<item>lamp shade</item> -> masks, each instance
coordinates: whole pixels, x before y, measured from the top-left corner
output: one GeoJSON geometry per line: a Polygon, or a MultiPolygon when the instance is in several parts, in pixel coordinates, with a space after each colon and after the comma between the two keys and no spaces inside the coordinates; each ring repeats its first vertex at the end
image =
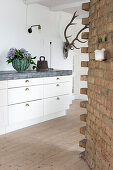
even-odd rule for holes
{"type": "Polygon", "coordinates": [[[32,33],[32,29],[31,26],[28,30],[29,33],[32,33]]]}

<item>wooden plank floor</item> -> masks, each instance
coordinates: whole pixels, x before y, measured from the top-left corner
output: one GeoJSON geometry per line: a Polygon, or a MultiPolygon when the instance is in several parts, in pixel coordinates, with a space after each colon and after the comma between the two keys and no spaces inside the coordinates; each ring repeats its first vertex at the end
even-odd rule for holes
{"type": "Polygon", "coordinates": [[[79,156],[80,152],[84,150],[80,148],[78,144],[81,139],[85,137],[79,134],[79,128],[85,125],[80,121],[80,114],[83,114],[85,110],[80,108],[79,105],[79,101],[73,101],[73,103],[70,108],[68,112],[67,116],[48,121],[43,123],[10,133],[6,135],[0,136],[0,170],[89,170],[89,169],[86,164],[79,156]]]}

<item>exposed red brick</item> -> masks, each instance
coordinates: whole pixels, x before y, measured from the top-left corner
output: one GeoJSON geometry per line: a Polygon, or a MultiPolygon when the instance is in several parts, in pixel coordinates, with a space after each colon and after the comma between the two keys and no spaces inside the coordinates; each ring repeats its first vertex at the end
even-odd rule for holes
{"type": "Polygon", "coordinates": [[[82,24],[85,25],[89,25],[89,18],[83,18],[82,20],[82,24]]]}
{"type": "Polygon", "coordinates": [[[81,88],[80,90],[80,94],[88,95],[87,94],[87,88],[81,88]]]}
{"type": "Polygon", "coordinates": [[[86,144],[87,140],[85,139],[84,139],[80,141],[79,144],[80,147],[86,148],[86,144]]]}
{"type": "Polygon", "coordinates": [[[88,67],[88,63],[90,62],[86,61],[81,61],[81,67],[88,67]]]}
{"type": "Polygon", "coordinates": [[[81,34],[81,38],[84,39],[88,39],[89,37],[89,32],[84,32],[81,34]]]}
{"type": "Polygon", "coordinates": [[[81,75],[80,78],[81,81],[87,81],[88,79],[88,75],[81,75]]]}
{"type": "Polygon", "coordinates": [[[86,131],[86,126],[80,128],[80,133],[84,135],[85,135],[86,131]]]}
{"type": "Polygon", "coordinates": [[[80,116],[80,120],[84,122],[86,122],[87,118],[87,114],[83,114],[81,115],[80,116]]]}
{"type": "Polygon", "coordinates": [[[81,53],[88,53],[88,47],[82,47],[81,49],[81,53]]]}
{"type": "Polygon", "coordinates": [[[90,2],[86,3],[83,3],[82,6],[82,10],[89,11],[90,6],[90,2]]]}
{"type": "Polygon", "coordinates": [[[87,108],[88,101],[81,101],[80,103],[80,107],[83,108],[87,108]]]}

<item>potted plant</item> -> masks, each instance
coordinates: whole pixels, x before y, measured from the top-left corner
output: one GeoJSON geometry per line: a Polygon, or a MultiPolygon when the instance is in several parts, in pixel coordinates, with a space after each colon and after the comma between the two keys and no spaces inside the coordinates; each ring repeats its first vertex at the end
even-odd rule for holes
{"type": "Polygon", "coordinates": [[[7,58],[8,58],[7,60],[8,64],[11,63],[12,63],[13,68],[17,71],[20,72],[25,72],[23,71],[27,70],[31,63],[33,65],[33,69],[36,69],[36,65],[34,61],[32,60],[36,59],[36,57],[32,57],[30,53],[24,49],[22,47],[21,49],[11,48],[8,53],[7,58]]]}

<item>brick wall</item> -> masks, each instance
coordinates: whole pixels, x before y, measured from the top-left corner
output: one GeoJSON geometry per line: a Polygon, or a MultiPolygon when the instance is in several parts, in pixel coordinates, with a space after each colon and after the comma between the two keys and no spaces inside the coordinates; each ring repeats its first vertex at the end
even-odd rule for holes
{"type": "Polygon", "coordinates": [[[86,136],[87,140],[86,147],[86,153],[85,151],[86,158],[91,168],[95,170],[113,170],[113,0],[91,0],[90,5],[90,15],[89,19],[90,23],[89,40],[89,51],[90,57],[88,77],[88,101],[87,110],[88,114],[87,121],[87,132],[86,136]],[[93,60],[94,58],[94,52],[96,49],[100,49],[104,47],[106,50],[106,56],[107,60],[102,62],[97,62],[93,60]]]}
{"type": "Polygon", "coordinates": [[[91,0],[90,7],[90,19],[89,17],[90,25],[89,41],[89,45],[90,59],[94,59],[94,50],[98,48],[99,49],[103,48],[102,47],[106,48],[107,52],[107,58],[111,58],[113,54],[113,0],[91,0]]]}

